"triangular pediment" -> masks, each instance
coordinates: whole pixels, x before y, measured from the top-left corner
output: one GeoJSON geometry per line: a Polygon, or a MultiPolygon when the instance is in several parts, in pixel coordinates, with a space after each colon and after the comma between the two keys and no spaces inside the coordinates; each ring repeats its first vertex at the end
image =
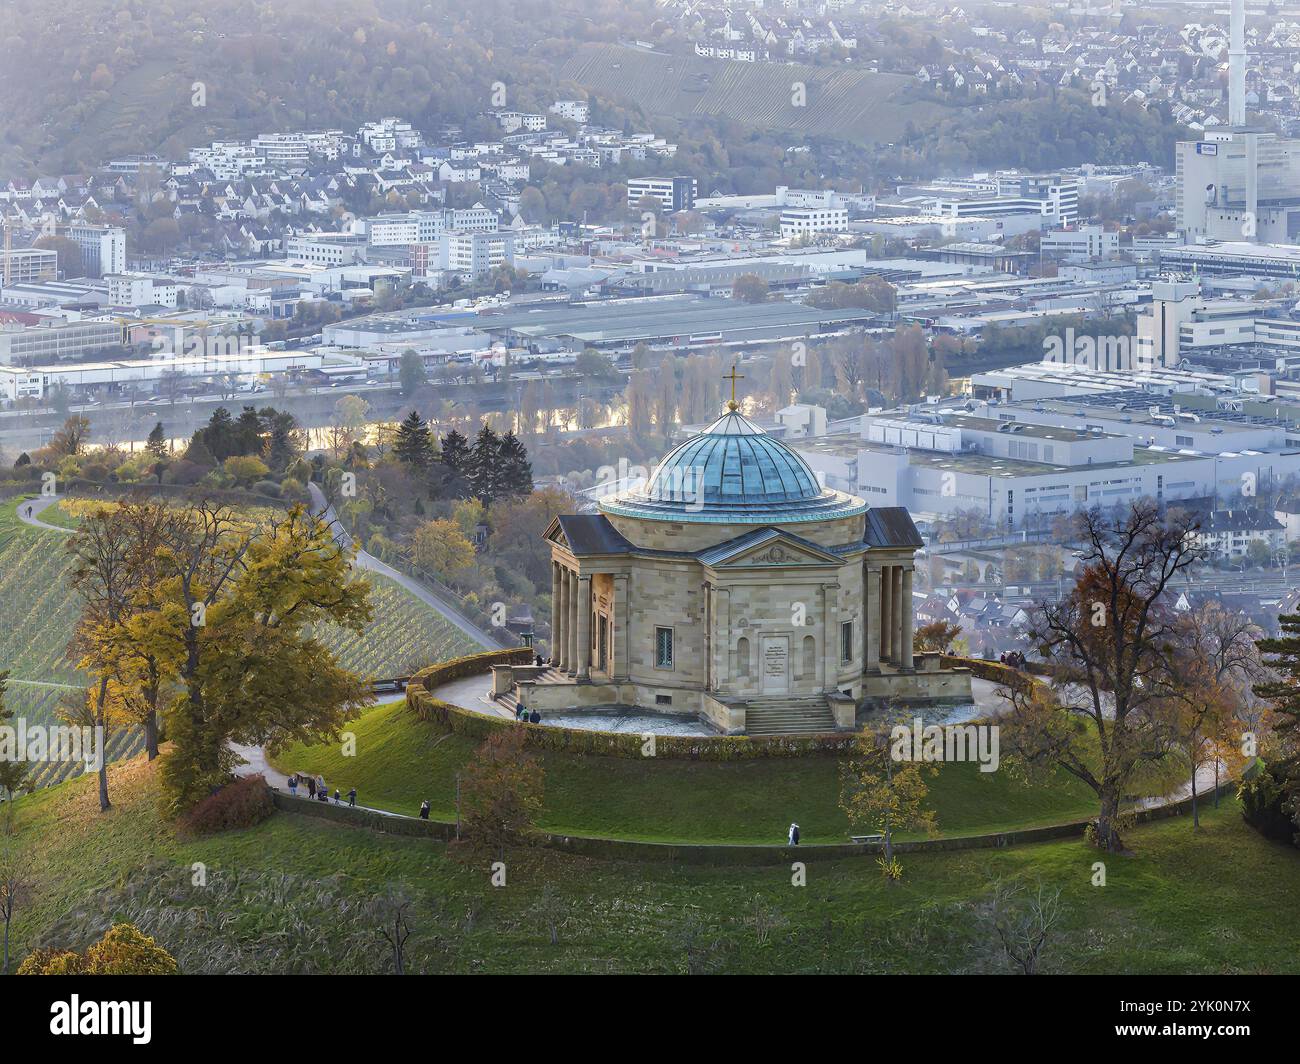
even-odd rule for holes
{"type": "Polygon", "coordinates": [[[551,520],[551,522],[544,534],[544,539],[567,548],[571,547],[558,517],[551,520]]]}
{"type": "Polygon", "coordinates": [[[717,569],[782,568],[802,566],[840,566],[842,559],[808,540],[774,528],[767,528],[751,533],[702,553],[700,560],[717,569]]]}

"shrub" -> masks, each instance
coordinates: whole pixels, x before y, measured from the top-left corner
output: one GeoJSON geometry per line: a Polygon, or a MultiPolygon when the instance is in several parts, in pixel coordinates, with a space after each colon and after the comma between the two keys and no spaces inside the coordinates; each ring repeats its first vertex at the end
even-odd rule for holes
{"type": "Polygon", "coordinates": [[[179,972],[175,959],[153,939],[129,923],[117,923],[82,954],[73,951],[48,948],[34,950],[19,966],[16,974],[25,975],[173,975],[179,972]]]}
{"type": "Polygon", "coordinates": [[[280,498],[282,494],[282,489],[280,484],[270,480],[259,480],[251,485],[251,490],[255,493],[275,498],[280,498]]]}
{"type": "Polygon", "coordinates": [[[36,949],[26,957],[16,970],[17,975],[67,975],[84,974],[85,968],[84,958],[76,952],[49,948],[36,949]]]}
{"type": "Polygon", "coordinates": [[[1238,788],[1237,796],[1242,806],[1242,816],[1246,823],[1268,839],[1289,843],[1300,846],[1300,835],[1296,831],[1296,826],[1284,810],[1285,791],[1284,782],[1274,775],[1269,766],[1259,763],[1255,771],[1242,781],[1238,788]]]}
{"type": "Polygon", "coordinates": [[[184,831],[200,835],[251,827],[268,818],[275,809],[265,778],[259,774],[234,780],[199,802],[181,818],[181,826],[184,831]]]}
{"type": "Polygon", "coordinates": [[[86,952],[85,975],[178,975],[178,966],[173,957],[154,940],[129,923],[121,923],[113,926],[100,941],[91,946],[86,952]]]}

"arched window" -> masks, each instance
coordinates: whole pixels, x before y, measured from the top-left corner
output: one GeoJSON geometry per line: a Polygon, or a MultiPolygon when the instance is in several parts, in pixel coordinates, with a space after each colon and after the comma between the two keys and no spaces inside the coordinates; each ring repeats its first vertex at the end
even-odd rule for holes
{"type": "Polygon", "coordinates": [[[749,677],[751,673],[750,648],[749,640],[743,636],[738,639],[736,646],[736,672],[738,677],[749,677]]]}
{"type": "Polygon", "coordinates": [[[802,678],[811,681],[815,681],[816,675],[816,641],[813,635],[809,634],[804,637],[802,647],[802,678]]]}

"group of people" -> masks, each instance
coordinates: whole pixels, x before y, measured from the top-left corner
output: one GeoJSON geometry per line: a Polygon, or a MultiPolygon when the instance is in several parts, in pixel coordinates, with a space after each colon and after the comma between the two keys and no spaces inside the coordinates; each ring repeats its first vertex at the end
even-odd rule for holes
{"type": "Polygon", "coordinates": [[[1023,668],[1026,662],[1024,654],[1018,651],[1003,652],[999,659],[1002,664],[1010,666],[1017,669],[1023,668]]]}
{"type": "MultiPolygon", "coordinates": [[[[299,786],[306,788],[308,800],[329,802],[331,797],[323,775],[295,774],[289,777],[287,783],[291,796],[297,797],[299,786]]],[[[353,786],[346,795],[348,807],[356,807],[357,790],[353,786]]],[[[337,787],[332,794],[333,805],[342,805],[344,796],[337,787]]]]}
{"type": "Polygon", "coordinates": [[[524,705],[520,704],[516,707],[516,721],[532,723],[540,723],[541,719],[540,713],[535,709],[530,712],[524,705]]]}

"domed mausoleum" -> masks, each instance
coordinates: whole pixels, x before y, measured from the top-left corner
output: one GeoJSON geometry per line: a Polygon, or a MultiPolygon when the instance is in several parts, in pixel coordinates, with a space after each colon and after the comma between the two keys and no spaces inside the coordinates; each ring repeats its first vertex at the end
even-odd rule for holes
{"type": "Polygon", "coordinates": [[[740,414],[733,403],[725,415],[666,455],[643,486],[600,500],[597,514],[559,516],[545,532],[552,549],[552,669],[512,672],[521,701],[544,712],[613,705],[700,716],[727,734],[826,731],[853,727],[858,707],[881,699],[970,699],[966,673],[939,670],[937,654],[918,663],[913,653],[912,585],[914,553],[923,543],[905,508],[871,508],[863,500],[822,486],[802,456],[740,414]]]}

